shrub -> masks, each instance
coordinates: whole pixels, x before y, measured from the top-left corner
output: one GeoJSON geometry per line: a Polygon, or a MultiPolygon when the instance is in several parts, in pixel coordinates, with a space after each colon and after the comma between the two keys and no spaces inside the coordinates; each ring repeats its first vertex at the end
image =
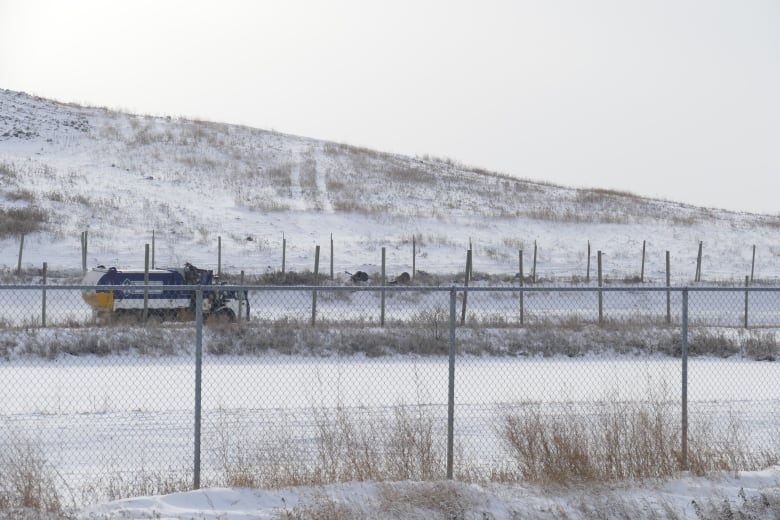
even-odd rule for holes
{"type": "Polygon", "coordinates": [[[267,487],[276,488],[295,485],[319,485],[344,481],[431,480],[443,478],[444,456],[434,433],[434,419],[429,409],[423,405],[398,404],[385,414],[378,416],[371,410],[361,407],[350,408],[340,404],[334,407],[313,405],[308,414],[314,417],[313,445],[300,443],[292,437],[293,425],[301,418],[285,415],[271,427],[261,439],[252,440],[243,432],[239,418],[229,418],[224,413],[218,427],[217,454],[222,470],[222,480],[215,485],[267,487]]]}
{"type": "Polygon", "coordinates": [[[17,175],[16,167],[12,164],[4,162],[0,162],[0,178],[10,179],[11,178],[15,178],[17,175]]]}
{"type": "Polygon", "coordinates": [[[702,355],[712,355],[725,358],[739,353],[739,343],[723,332],[718,332],[702,331],[695,334],[689,341],[689,354],[693,356],[702,355]]]}
{"type": "Polygon", "coordinates": [[[301,272],[289,271],[285,272],[277,271],[265,273],[261,278],[259,283],[262,285],[278,285],[282,286],[299,285],[316,285],[318,281],[324,280],[325,276],[320,273],[316,278],[312,271],[306,270],[301,272]]]}
{"type": "Polygon", "coordinates": [[[90,501],[117,500],[132,497],[161,495],[192,490],[192,473],[190,468],[175,469],[171,468],[167,470],[156,470],[152,471],[144,469],[128,471],[116,471],[102,479],[86,486],[84,490],[85,498],[90,498],[90,501]]]}
{"type": "MultiPolygon", "coordinates": [[[[678,412],[674,402],[659,395],[639,403],[608,401],[601,403],[598,413],[575,412],[562,405],[560,410],[552,410],[550,405],[527,403],[500,408],[499,437],[514,463],[514,469],[507,472],[502,478],[549,484],[570,484],[576,482],[658,478],[671,476],[681,469],[680,432],[678,412]]],[[[689,428],[688,468],[700,476],[713,471],[737,471],[768,467],[777,463],[778,454],[768,450],[758,453],[750,452],[738,417],[732,416],[725,431],[717,431],[705,421],[693,422],[689,428]]]]}
{"type": "Polygon", "coordinates": [[[53,514],[61,517],[64,516],[62,499],[57,490],[57,475],[55,470],[44,457],[40,449],[32,441],[23,441],[6,444],[0,455],[0,514],[7,513],[9,518],[23,518],[31,516],[25,513],[31,511],[41,514],[53,514]]]}
{"type": "Polygon", "coordinates": [[[14,201],[22,201],[30,203],[34,202],[36,199],[35,193],[29,190],[21,189],[10,193],[9,192],[6,196],[9,200],[14,201]]]}
{"type": "Polygon", "coordinates": [[[33,206],[18,208],[0,208],[0,238],[29,234],[40,230],[47,221],[46,213],[40,208],[33,206]]]}
{"type": "Polygon", "coordinates": [[[777,360],[778,350],[777,334],[768,332],[766,333],[760,333],[750,334],[742,343],[742,349],[745,356],[749,358],[761,361],[773,361],[777,360]]]}

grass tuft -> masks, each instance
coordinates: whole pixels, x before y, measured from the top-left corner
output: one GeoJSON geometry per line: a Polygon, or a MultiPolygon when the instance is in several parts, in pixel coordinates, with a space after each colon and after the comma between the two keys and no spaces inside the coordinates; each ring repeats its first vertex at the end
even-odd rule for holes
{"type": "Polygon", "coordinates": [[[7,444],[0,450],[0,515],[7,514],[9,518],[25,518],[34,516],[30,512],[61,517],[65,515],[62,498],[58,491],[59,479],[55,469],[48,463],[40,449],[31,440],[7,444]]]}
{"type": "MultiPolygon", "coordinates": [[[[657,396],[645,402],[635,403],[606,401],[589,415],[571,410],[552,411],[549,405],[528,403],[502,408],[498,434],[513,463],[513,468],[500,476],[501,480],[567,485],[576,483],[654,479],[675,476],[683,467],[678,409],[672,401],[657,396]]],[[[738,471],[765,468],[777,463],[778,454],[768,450],[757,453],[748,450],[740,421],[734,416],[726,431],[717,431],[704,421],[694,422],[689,431],[688,469],[699,476],[718,471],[738,471]]]]}
{"type": "Polygon", "coordinates": [[[354,481],[433,480],[444,478],[444,453],[434,434],[434,419],[429,409],[422,405],[408,405],[401,404],[392,408],[388,414],[379,414],[364,407],[350,408],[340,405],[333,407],[313,407],[310,413],[314,418],[313,445],[303,445],[293,438],[293,425],[299,418],[286,415],[260,439],[251,440],[243,431],[240,418],[231,418],[224,412],[217,424],[217,456],[222,469],[221,476],[216,483],[220,485],[278,488],[288,486],[311,485],[354,481]]]}
{"type": "Polygon", "coordinates": [[[28,206],[17,208],[0,208],[0,238],[6,238],[35,232],[41,230],[48,219],[45,211],[35,206],[28,206]]]}

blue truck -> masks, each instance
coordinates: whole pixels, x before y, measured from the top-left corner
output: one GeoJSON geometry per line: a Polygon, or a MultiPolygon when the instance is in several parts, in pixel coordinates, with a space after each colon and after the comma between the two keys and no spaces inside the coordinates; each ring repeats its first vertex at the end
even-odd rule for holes
{"type": "Polygon", "coordinates": [[[168,289],[167,286],[199,285],[208,287],[203,294],[203,314],[205,319],[210,319],[231,322],[245,315],[249,319],[249,304],[246,292],[219,290],[220,286],[215,284],[215,277],[212,270],[200,269],[188,263],[182,268],[153,269],[148,271],[148,286],[145,282],[145,271],[141,269],[122,269],[111,267],[98,266],[87,273],[83,280],[83,285],[93,285],[95,289],[83,289],[82,294],[84,301],[92,307],[100,317],[140,319],[146,307],[147,316],[163,320],[178,320],[182,321],[194,319],[195,315],[196,298],[194,290],[180,287],[168,289]],[[118,289],[101,289],[100,286],[123,286],[118,289]]]}

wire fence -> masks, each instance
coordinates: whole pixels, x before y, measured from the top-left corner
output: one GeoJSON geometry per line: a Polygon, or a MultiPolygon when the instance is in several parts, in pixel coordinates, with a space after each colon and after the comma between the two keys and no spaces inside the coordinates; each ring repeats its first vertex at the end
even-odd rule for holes
{"type": "MultiPolygon", "coordinates": [[[[167,314],[148,312],[168,306],[159,287],[146,286],[146,304],[132,313],[96,312],[89,302],[95,286],[0,285],[0,469],[5,475],[32,455],[76,503],[210,485],[276,486],[354,480],[457,478],[482,481],[530,477],[534,470],[551,471],[536,455],[551,448],[540,433],[545,425],[580,436],[615,468],[637,448],[627,427],[655,432],[654,448],[669,452],[676,470],[700,464],[743,469],[780,459],[780,371],[777,336],[780,329],[780,288],[622,287],[218,286],[219,293],[238,295],[241,307],[233,323],[201,311],[214,286],[171,287],[191,295],[190,308],[167,314]],[[703,454],[722,444],[732,461],[705,459],[703,454]]],[[[551,446],[562,457],[566,446],[551,446]]]]}

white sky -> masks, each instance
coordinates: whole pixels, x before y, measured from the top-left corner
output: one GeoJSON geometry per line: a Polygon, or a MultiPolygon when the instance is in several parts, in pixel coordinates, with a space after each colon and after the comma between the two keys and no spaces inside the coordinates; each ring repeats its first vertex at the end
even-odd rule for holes
{"type": "Polygon", "coordinates": [[[521,0],[427,1],[423,0],[125,1],[0,0],[0,86],[60,100],[158,115],[181,116],[241,124],[412,155],[428,154],[525,178],[575,186],[613,188],[708,206],[780,214],[780,3],[776,0],[521,0]]]}

